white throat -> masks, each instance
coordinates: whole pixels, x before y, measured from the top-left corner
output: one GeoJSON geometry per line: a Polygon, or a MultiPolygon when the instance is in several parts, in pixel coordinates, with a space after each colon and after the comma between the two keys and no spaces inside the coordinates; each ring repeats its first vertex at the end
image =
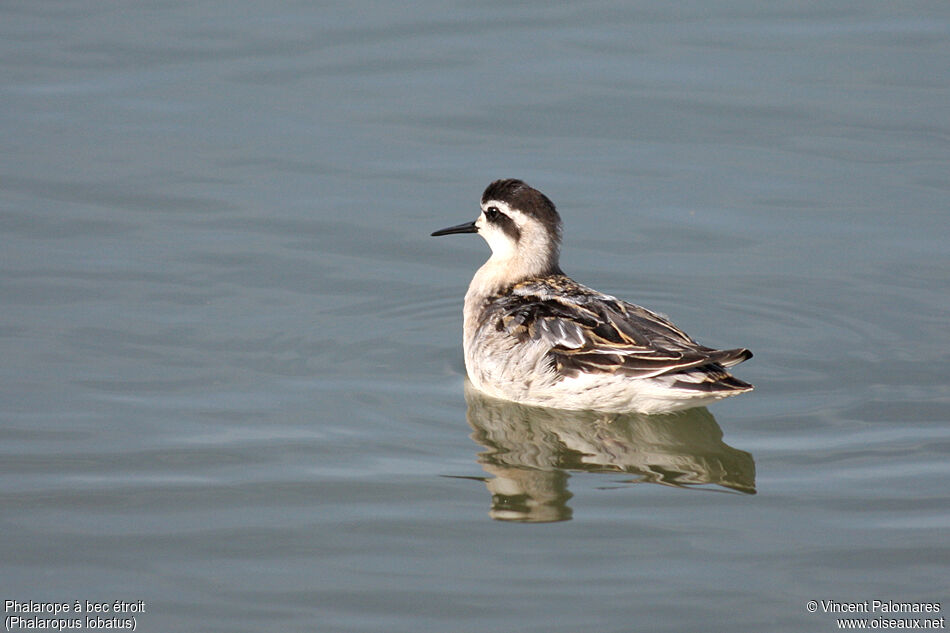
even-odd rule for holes
{"type": "Polygon", "coordinates": [[[522,228],[520,239],[516,242],[499,230],[488,227],[479,231],[492,248],[492,255],[475,273],[466,296],[466,304],[470,297],[481,299],[499,292],[505,288],[526,279],[543,275],[558,269],[558,245],[547,236],[541,227],[529,227],[522,228]]]}

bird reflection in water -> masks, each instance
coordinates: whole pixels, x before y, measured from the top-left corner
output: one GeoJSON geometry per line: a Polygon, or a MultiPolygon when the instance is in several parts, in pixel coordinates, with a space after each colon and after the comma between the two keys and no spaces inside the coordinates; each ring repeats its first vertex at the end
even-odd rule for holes
{"type": "Polygon", "coordinates": [[[626,473],[634,476],[630,483],[653,483],[682,488],[708,485],[748,494],[755,494],[755,464],[751,454],[728,446],[722,440],[722,430],[706,408],[698,408],[667,415],[653,416],[539,408],[491,398],[478,391],[466,381],[467,420],[474,430],[472,438],[487,449],[478,455],[478,461],[490,477],[482,478],[492,496],[490,516],[498,520],[529,522],[569,521],[573,515],[567,501],[573,496],[568,490],[569,471],[604,473],[626,473]]]}

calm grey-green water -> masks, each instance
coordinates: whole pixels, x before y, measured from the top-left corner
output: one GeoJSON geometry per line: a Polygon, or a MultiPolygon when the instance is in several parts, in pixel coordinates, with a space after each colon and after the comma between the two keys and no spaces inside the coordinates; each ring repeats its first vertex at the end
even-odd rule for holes
{"type": "Polygon", "coordinates": [[[145,603],[135,620],[141,631],[518,632],[578,631],[833,631],[836,617],[807,601],[940,603],[943,617],[950,605],[950,12],[946,2],[637,2],[273,3],[175,0],[151,3],[12,1],[0,10],[0,601],[145,603]],[[474,219],[483,187],[499,177],[521,177],[556,201],[566,223],[562,267],[583,283],[661,311],[708,346],[750,347],[756,357],[735,371],[757,391],[679,416],[654,418],[553,412],[486,400],[466,389],[461,351],[461,303],[468,281],[489,251],[477,236],[428,237],[431,230],[474,219]]]}

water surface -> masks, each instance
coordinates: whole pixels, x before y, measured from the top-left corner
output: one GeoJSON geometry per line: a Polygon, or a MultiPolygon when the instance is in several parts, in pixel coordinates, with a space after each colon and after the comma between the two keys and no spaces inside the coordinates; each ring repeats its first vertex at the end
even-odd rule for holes
{"type": "Polygon", "coordinates": [[[728,3],[446,4],[173,2],[118,8],[110,3],[5,3],[0,10],[0,117],[4,132],[0,188],[0,600],[145,600],[138,626],[151,631],[684,631],[710,627],[741,631],[835,630],[834,616],[806,611],[807,600],[948,602],[950,299],[950,10],[942,3],[756,3],[728,3]],[[757,356],[735,371],[757,391],[679,417],[615,419],[523,409],[465,393],[460,340],[462,295],[488,248],[474,235],[429,239],[432,230],[474,218],[481,189],[498,177],[522,177],[557,202],[567,225],[562,264],[579,281],[668,314],[705,345],[751,348],[757,356]]]}

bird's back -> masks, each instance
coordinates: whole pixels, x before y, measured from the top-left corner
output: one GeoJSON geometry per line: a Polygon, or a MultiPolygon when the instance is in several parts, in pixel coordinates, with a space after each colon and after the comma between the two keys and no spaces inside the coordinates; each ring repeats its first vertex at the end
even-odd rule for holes
{"type": "Polygon", "coordinates": [[[725,368],[752,357],[746,349],[717,350],[700,345],[662,315],[583,286],[561,273],[527,279],[508,287],[480,295],[471,293],[466,297],[465,350],[467,371],[475,386],[499,397],[546,406],[574,409],[635,410],[646,412],[662,412],[702,405],[753,388],[730,375],[725,368]]]}

